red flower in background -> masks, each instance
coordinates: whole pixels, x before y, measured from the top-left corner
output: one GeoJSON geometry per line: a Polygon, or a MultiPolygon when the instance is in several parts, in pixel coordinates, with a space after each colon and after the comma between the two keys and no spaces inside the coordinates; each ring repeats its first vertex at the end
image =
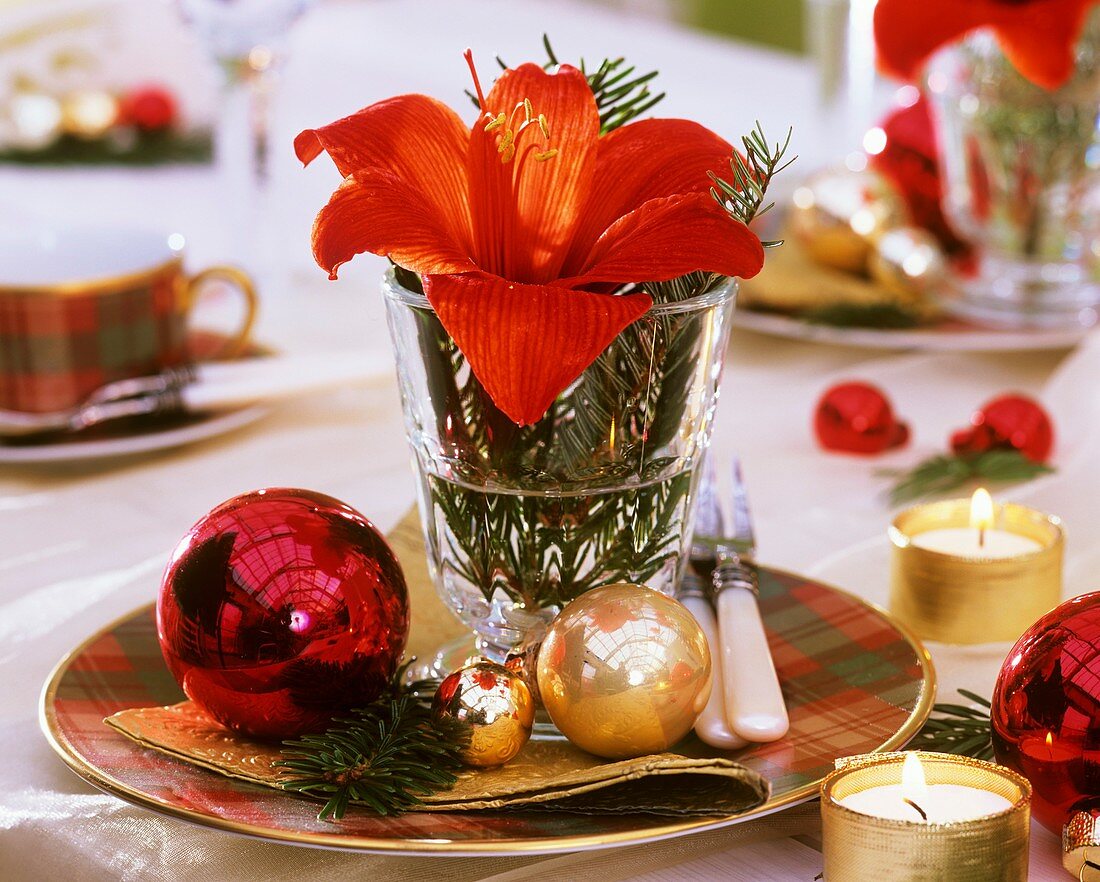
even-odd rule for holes
{"type": "Polygon", "coordinates": [[[924,61],[938,49],[979,28],[992,28],[1003,52],[1022,75],[1044,88],[1056,89],[1067,81],[1075,69],[1074,51],[1088,12],[1097,0],[879,0],[875,10],[874,25],[880,64],[886,73],[908,80],[915,79],[924,61]]]}
{"type": "Polygon", "coordinates": [[[942,187],[933,122],[926,99],[922,96],[913,105],[894,110],[879,124],[886,135],[886,145],[881,152],[870,157],[870,166],[887,178],[897,189],[906,203],[912,222],[934,234],[947,253],[953,255],[964,254],[969,250],[967,244],[954,232],[943,213],[941,206],[942,187]]]}
{"type": "Polygon", "coordinates": [[[703,126],[685,120],[653,119],[628,124],[602,137],[595,99],[583,72],[564,64],[553,75],[532,63],[503,72],[486,97],[476,83],[482,112],[471,129],[448,107],[424,95],[408,95],[382,101],[322,128],[303,131],[294,142],[297,155],[305,164],[326,151],[345,179],[316,219],[312,236],[315,259],[334,279],[339,266],[360,252],[374,252],[422,275],[427,299],[495,404],[519,426],[538,421],[552,402],[624,328],[648,310],[652,299],[643,293],[621,296],[603,293],[623,283],[667,280],[698,270],[749,278],[763,267],[763,249],[757,237],[723,210],[710,195],[708,172],[728,169],[733,147],[703,126]]]}

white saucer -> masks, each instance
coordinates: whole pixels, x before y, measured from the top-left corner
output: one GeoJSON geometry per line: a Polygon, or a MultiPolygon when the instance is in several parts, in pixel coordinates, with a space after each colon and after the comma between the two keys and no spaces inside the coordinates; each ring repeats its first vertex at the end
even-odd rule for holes
{"type": "Polygon", "coordinates": [[[0,464],[20,464],[79,461],[125,456],[169,449],[216,437],[250,425],[270,413],[270,405],[254,405],[229,412],[195,417],[185,424],[161,428],[151,427],[109,437],[82,437],[78,435],[60,442],[29,445],[0,444],[0,464]]]}

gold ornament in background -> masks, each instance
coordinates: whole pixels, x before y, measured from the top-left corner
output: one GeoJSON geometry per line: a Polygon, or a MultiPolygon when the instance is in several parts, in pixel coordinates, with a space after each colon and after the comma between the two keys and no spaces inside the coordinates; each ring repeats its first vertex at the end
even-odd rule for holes
{"type": "Polygon", "coordinates": [[[842,167],[821,171],[809,178],[793,193],[789,227],[792,235],[815,261],[823,265],[859,274],[865,274],[875,241],[887,231],[903,225],[906,221],[906,211],[897,193],[884,178],[872,171],[854,172],[842,167]]]}
{"type": "Polygon", "coordinates": [[[645,586],[623,583],[592,589],[568,604],[550,625],[538,656],[537,677],[543,705],[560,731],[576,746],[601,757],[623,759],[663,752],[688,734],[710,695],[711,661],[706,638],[691,613],[679,602],[645,586]]]}
{"type": "Polygon", "coordinates": [[[61,127],[66,133],[88,140],[95,140],[106,134],[118,119],[119,105],[117,99],[107,92],[96,90],[80,90],[67,94],[61,101],[61,127]]]}
{"type": "Polygon", "coordinates": [[[461,755],[467,765],[483,767],[500,766],[514,758],[529,740],[534,720],[534,704],[530,691],[522,679],[501,665],[487,661],[478,661],[454,672],[443,680],[433,700],[432,710],[435,720],[448,722],[457,728],[460,736],[469,742],[461,755]]]}
{"type": "Polygon", "coordinates": [[[947,263],[938,241],[933,235],[924,229],[912,227],[901,227],[884,233],[877,241],[868,262],[868,270],[871,278],[891,293],[902,298],[929,294],[938,283],[942,282],[947,272],[947,263]]]}
{"type": "Polygon", "coordinates": [[[62,112],[60,104],[54,96],[32,91],[21,91],[13,95],[8,102],[6,124],[3,128],[2,138],[4,145],[23,150],[37,150],[50,147],[61,135],[62,112]]]}

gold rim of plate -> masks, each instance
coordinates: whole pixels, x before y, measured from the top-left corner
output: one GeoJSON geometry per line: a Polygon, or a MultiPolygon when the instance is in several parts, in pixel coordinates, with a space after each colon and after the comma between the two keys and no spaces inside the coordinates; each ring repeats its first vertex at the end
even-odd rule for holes
{"type": "MultiPolygon", "coordinates": [[[[165,802],[120,782],[107,771],[89,764],[68,740],[59,725],[53,709],[58,685],[71,664],[87,647],[125,622],[155,607],[149,602],[115,619],[79,643],[56,663],[42,689],[39,711],[40,726],[51,747],[76,774],[98,788],[127,801],[169,816],[207,827],[271,841],[324,848],[356,851],[406,854],[410,856],[507,855],[529,855],[591,850],[646,843],[724,827],[788,808],[816,797],[826,776],[744,812],[723,817],[705,817],[619,832],[531,839],[504,839],[482,842],[463,840],[412,838],[382,838],[301,832],[235,822],[165,802]]],[[[900,730],[871,752],[882,753],[900,749],[919,732],[930,714],[935,699],[936,676],[931,657],[919,638],[885,609],[850,592],[814,579],[815,583],[843,595],[878,614],[907,641],[920,663],[922,678],[919,700],[900,730]]],[[[794,575],[770,566],[769,571],[782,575],[794,575]]]]}

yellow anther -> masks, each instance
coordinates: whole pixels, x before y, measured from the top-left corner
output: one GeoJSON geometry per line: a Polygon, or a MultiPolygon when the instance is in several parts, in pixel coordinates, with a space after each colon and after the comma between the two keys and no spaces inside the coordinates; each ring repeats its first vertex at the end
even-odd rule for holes
{"type": "Polygon", "coordinates": [[[544,138],[548,141],[550,137],[549,127],[544,114],[539,114],[538,119],[538,124],[542,133],[544,138]]]}
{"type": "Polygon", "coordinates": [[[502,111],[497,117],[493,118],[487,114],[490,117],[491,121],[486,124],[484,128],[485,131],[491,131],[504,125],[506,120],[505,114],[502,111]]]}
{"type": "Polygon", "coordinates": [[[534,154],[534,159],[538,162],[543,162],[551,159],[557,156],[559,152],[557,148],[552,148],[544,152],[534,154]]]}
{"type": "Polygon", "coordinates": [[[500,149],[502,164],[506,164],[512,160],[515,154],[515,148],[513,144],[509,143],[502,149],[500,149]]]}
{"type": "Polygon", "coordinates": [[[533,115],[533,108],[531,103],[528,98],[524,98],[523,105],[524,103],[525,117],[529,121],[533,115]]]}
{"type": "Polygon", "coordinates": [[[497,147],[499,153],[503,153],[511,147],[514,152],[514,134],[512,130],[508,129],[504,133],[497,147]]]}

